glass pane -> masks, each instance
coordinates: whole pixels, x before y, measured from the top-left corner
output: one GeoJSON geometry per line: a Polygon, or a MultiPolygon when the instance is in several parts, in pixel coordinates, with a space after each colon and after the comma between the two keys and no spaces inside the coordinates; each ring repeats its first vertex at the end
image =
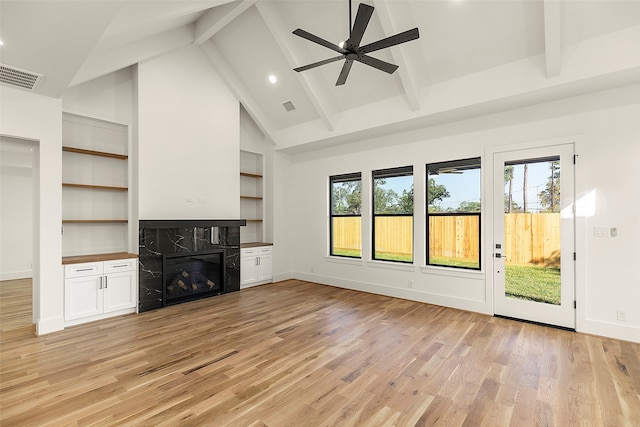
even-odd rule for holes
{"type": "Polygon", "coordinates": [[[351,181],[347,181],[333,182],[331,186],[331,205],[332,215],[360,215],[361,211],[361,180],[353,180],[351,181]]]}
{"type": "Polygon", "coordinates": [[[505,257],[505,296],[507,297],[559,305],[561,301],[560,262],[561,235],[560,224],[560,166],[559,157],[513,162],[505,166],[504,175],[505,200],[504,205],[504,246],[503,257],[505,257]]]}
{"type": "Polygon", "coordinates": [[[361,217],[357,216],[352,217],[336,217],[332,218],[332,230],[333,234],[332,238],[333,246],[331,254],[333,255],[353,257],[361,257],[361,217]]]}
{"type": "Polygon", "coordinates": [[[436,163],[427,165],[427,181],[428,233],[429,237],[427,263],[431,265],[465,268],[480,269],[480,217],[481,205],[480,158],[467,159],[436,163]]]}
{"type": "Polygon", "coordinates": [[[413,175],[406,175],[404,176],[399,176],[379,178],[374,178],[373,182],[374,190],[374,214],[404,214],[413,215],[413,175]]]}
{"type": "Polygon", "coordinates": [[[405,262],[413,262],[413,216],[379,216],[374,218],[375,224],[375,250],[374,259],[383,260],[405,262]]]}
{"type": "Polygon", "coordinates": [[[480,269],[480,238],[479,231],[480,215],[429,215],[429,253],[428,264],[436,265],[480,269]]]}

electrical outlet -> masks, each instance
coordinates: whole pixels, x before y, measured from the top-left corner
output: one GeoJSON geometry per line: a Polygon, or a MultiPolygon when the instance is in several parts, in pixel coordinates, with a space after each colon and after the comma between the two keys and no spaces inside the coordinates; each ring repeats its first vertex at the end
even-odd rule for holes
{"type": "Polygon", "coordinates": [[[408,280],[408,288],[411,289],[413,288],[413,282],[410,280],[408,280]]]}
{"type": "Polygon", "coordinates": [[[618,233],[617,228],[613,227],[610,230],[610,236],[612,237],[616,237],[618,233]]]}
{"type": "Polygon", "coordinates": [[[186,202],[190,202],[191,203],[195,202],[195,198],[192,196],[187,196],[186,198],[186,202]]]}
{"type": "Polygon", "coordinates": [[[594,236],[597,237],[608,237],[609,235],[609,231],[608,227],[594,227],[594,236]]]}
{"type": "Polygon", "coordinates": [[[627,321],[627,310],[619,309],[617,311],[617,320],[620,321],[627,321]]]}

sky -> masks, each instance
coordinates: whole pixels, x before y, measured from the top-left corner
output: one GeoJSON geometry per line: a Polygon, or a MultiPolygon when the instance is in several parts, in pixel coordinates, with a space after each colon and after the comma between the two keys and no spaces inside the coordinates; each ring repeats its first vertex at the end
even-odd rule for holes
{"type": "MultiPolygon", "coordinates": [[[[442,174],[434,177],[437,183],[445,185],[451,196],[441,201],[440,206],[445,209],[449,207],[458,207],[462,201],[480,201],[480,169],[465,171],[461,174],[442,174]],[[476,185],[469,185],[470,182],[479,183],[476,185]]],[[[541,163],[531,163],[528,167],[528,211],[536,211],[542,209],[538,195],[544,189],[550,174],[550,166],[549,162],[543,162],[541,163]]],[[[516,165],[514,168],[514,175],[512,195],[514,202],[523,207],[523,183],[524,169],[523,165],[516,165]]],[[[505,193],[509,190],[505,184],[505,193]]]]}

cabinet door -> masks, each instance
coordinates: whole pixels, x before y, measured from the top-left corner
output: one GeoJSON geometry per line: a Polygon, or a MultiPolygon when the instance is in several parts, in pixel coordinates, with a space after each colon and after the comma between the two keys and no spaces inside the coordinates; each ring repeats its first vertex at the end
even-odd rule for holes
{"type": "Polygon", "coordinates": [[[103,311],[103,292],[101,288],[103,281],[103,276],[88,276],[84,277],[78,277],[66,279],[65,284],[65,321],[68,321],[101,314],[103,311]]]}
{"type": "Polygon", "coordinates": [[[258,271],[257,258],[254,253],[253,255],[243,256],[241,259],[241,285],[252,283],[256,281],[258,276],[258,271]]]}
{"type": "Polygon", "coordinates": [[[269,254],[270,255],[262,255],[259,257],[258,274],[257,280],[259,281],[272,280],[273,260],[273,256],[269,254]]]}
{"type": "Polygon", "coordinates": [[[125,271],[127,272],[115,273],[105,275],[104,298],[104,313],[135,307],[136,305],[137,276],[136,271],[125,271]]]}

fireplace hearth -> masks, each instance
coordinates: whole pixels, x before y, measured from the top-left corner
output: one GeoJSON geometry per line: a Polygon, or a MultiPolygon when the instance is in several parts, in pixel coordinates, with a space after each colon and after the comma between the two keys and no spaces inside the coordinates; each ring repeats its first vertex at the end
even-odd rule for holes
{"type": "Polygon", "coordinates": [[[139,230],[139,298],[138,311],[141,312],[203,298],[240,290],[240,226],[246,225],[246,220],[141,220],[139,230]]]}
{"type": "Polygon", "coordinates": [[[164,297],[166,305],[170,305],[204,297],[222,294],[223,261],[224,250],[219,250],[210,252],[198,253],[187,255],[176,254],[163,256],[164,297]]]}

